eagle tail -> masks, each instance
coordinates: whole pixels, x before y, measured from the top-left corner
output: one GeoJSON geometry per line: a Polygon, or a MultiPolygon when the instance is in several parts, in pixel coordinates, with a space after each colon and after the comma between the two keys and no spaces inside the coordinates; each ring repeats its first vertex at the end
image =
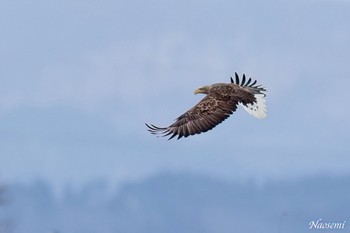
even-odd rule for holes
{"type": "Polygon", "coordinates": [[[254,96],[256,100],[253,104],[241,104],[246,111],[251,115],[259,119],[263,119],[267,117],[267,110],[266,101],[263,94],[255,94],[254,96]]]}

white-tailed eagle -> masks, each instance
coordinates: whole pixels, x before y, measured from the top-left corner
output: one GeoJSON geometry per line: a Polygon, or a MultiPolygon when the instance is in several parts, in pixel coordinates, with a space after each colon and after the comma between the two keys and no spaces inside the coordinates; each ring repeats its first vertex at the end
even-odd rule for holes
{"type": "Polygon", "coordinates": [[[160,127],[150,124],[146,124],[149,131],[153,134],[165,136],[170,136],[169,140],[178,135],[177,139],[188,136],[202,133],[212,129],[230,116],[236,110],[238,105],[240,105],[250,114],[259,119],[264,119],[267,115],[267,108],[265,102],[265,93],[267,90],[260,85],[256,85],[257,81],[253,81],[250,77],[247,81],[244,73],[241,82],[237,73],[235,73],[235,80],[231,77],[231,83],[218,83],[198,88],[194,93],[197,94],[207,94],[202,100],[189,110],[177,118],[174,123],[167,127],[160,127]]]}

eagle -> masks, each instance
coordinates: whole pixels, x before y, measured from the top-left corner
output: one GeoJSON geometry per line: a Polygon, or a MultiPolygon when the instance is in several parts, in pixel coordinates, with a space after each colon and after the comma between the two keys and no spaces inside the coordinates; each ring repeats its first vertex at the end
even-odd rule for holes
{"type": "Polygon", "coordinates": [[[235,80],[230,76],[230,83],[217,83],[201,87],[194,91],[194,94],[205,94],[206,96],[193,107],[177,118],[174,123],[167,127],[159,127],[152,124],[146,124],[149,132],[156,135],[165,136],[169,136],[168,141],[177,135],[177,139],[206,132],[212,129],[230,116],[236,110],[238,105],[241,105],[251,115],[259,119],[264,119],[267,115],[267,108],[265,103],[265,99],[267,90],[260,85],[257,85],[257,80],[247,79],[244,73],[240,82],[239,74],[235,73],[235,80]]]}

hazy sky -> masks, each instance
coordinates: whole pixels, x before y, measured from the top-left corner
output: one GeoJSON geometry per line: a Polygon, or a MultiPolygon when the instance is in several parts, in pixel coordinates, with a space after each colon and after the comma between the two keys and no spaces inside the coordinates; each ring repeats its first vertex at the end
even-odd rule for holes
{"type": "Polygon", "coordinates": [[[350,47],[350,1],[224,1],[175,0],[171,1],[152,0],[148,1],[100,1],[92,0],[32,1],[0,1],[0,180],[6,183],[31,181],[39,178],[49,182],[59,189],[66,184],[80,185],[103,178],[112,184],[138,179],[143,179],[162,171],[190,172],[231,179],[264,181],[271,179],[285,179],[322,174],[344,175],[350,173],[349,125],[350,47]],[[147,132],[144,122],[166,126],[203,97],[192,93],[197,87],[216,82],[228,82],[233,72],[244,73],[257,80],[267,88],[268,119],[257,120],[241,109],[213,131],[186,139],[169,141],[164,138],[157,138],[147,132]]]}

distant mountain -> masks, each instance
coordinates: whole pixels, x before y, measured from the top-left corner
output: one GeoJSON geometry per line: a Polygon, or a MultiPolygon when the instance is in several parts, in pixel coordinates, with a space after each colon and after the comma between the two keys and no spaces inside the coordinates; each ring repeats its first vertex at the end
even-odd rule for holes
{"type": "MultiPolygon", "coordinates": [[[[51,233],[55,232],[64,233],[125,233],[208,233],[215,232],[225,233],[240,232],[281,233],[310,232],[309,225],[310,221],[318,221],[332,223],[350,221],[350,177],[335,177],[323,176],[294,181],[275,182],[262,185],[251,183],[240,184],[227,182],[211,178],[185,174],[160,174],[148,180],[126,184],[112,198],[107,193],[107,188],[102,182],[89,184],[79,192],[68,189],[62,199],[55,199],[50,186],[43,182],[38,181],[30,185],[13,185],[9,187],[8,193],[11,197],[11,202],[1,208],[0,217],[12,221],[14,233],[51,233]]],[[[345,230],[350,227],[345,224],[345,230]]],[[[345,231],[340,229],[336,232],[345,231]]]]}

